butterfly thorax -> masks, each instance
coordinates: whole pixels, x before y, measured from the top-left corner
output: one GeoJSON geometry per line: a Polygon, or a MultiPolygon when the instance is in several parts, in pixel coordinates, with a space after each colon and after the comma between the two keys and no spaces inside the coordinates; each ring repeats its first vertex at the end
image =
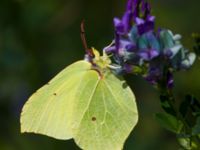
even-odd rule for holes
{"type": "Polygon", "coordinates": [[[108,67],[111,63],[111,61],[109,57],[106,53],[103,53],[103,54],[101,57],[100,54],[95,48],[92,48],[92,49],[94,56],[89,62],[92,64],[92,68],[90,69],[97,71],[102,78],[103,76],[104,75],[109,72],[109,67],[108,67]]]}

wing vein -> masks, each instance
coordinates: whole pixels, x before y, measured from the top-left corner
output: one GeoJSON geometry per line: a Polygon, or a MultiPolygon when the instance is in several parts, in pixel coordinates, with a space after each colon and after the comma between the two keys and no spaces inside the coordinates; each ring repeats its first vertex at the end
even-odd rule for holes
{"type": "Polygon", "coordinates": [[[84,109],[83,114],[79,123],[77,127],[79,128],[80,125],[84,117],[84,116],[88,109],[91,103],[93,97],[96,91],[96,89],[99,83],[100,79],[98,79],[92,92],[91,96],[89,98],[88,103],[85,110],[84,109]]]}

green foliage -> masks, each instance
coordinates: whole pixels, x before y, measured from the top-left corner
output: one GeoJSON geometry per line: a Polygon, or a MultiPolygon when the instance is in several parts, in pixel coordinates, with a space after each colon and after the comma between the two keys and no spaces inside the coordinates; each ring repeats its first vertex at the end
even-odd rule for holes
{"type": "Polygon", "coordinates": [[[181,129],[183,126],[182,122],[179,120],[177,120],[177,118],[169,114],[165,113],[156,113],[155,116],[155,118],[160,125],[164,128],[170,131],[178,134],[181,130],[181,129]]]}
{"type": "Polygon", "coordinates": [[[200,58],[200,34],[196,33],[192,34],[192,35],[195,41],[195,46],[194,44],[193,48],[198,57],[200,58]]]}
{"type": "Polygon", "coordinates": [[[165,112],[174,116],[176,116],[176,112],[173,107],[173,104],[171,102],[175,100],[167,94],[162,94],[164,95],[160,95],[160,98],[161,106],[165,112]]]}
{"type": "Polygon", "coordinates": [[[200,117],[198,117],[195,125],[192,130],[192,135],[200,135],[200,117]]]}
{"type": "Polygon", "coordinates": [[[179,143],[184,150],[198,150],[198,147],[196,143],[190,140],[192,139],[189,138],[178,138],[179,143]]]}

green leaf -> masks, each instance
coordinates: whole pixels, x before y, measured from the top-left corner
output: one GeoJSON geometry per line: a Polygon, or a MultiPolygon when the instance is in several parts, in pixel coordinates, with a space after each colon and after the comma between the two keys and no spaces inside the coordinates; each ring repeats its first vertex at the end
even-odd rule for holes
{"type": "Polygon", "coordinates": [[[161,106],[165,111],[166,112],[169,114],[172,114],[170,115],[176,116],[176,113],[174,109],[173,108],[172,104],[170,102],[171,100],[169,96],[167,95],[160,95],[160,98],[161,106]]]}
{"type": "Polygon", "coordinates": [[[179,109],[180,114],[184,117],[188,114],[191,103],[191,100],[190,95],[186,95],[185,98],[181,103],[179,109]]]}
{"type": "Polygon", "coordinates": [[[197,142],[196,144],[193,140],[192,142],[190,138],[178,138],[178,141],[182,148],[184,148],[184,150],[197,150],[198,148],[197,142]]]}
{"type": "Polygon", "coordinates": [[[165,113],[157,113],[156,115],[155,113],[155,118],[160,125],[164,128],[170,131],[175,133],[179,133],[181,129],[183,126],[182,122],[178,120],[173,116],[169,114],[165,113]]]}
{"type": "Polygon", "coordinates": [[[192,130],[192,135],[199,135],[200,133],[200,117],[198,117],[196,121],[196,123],[192,130]]]}
{"type": "MultiPolygon", "coordinates": [[[[183,112],[182,114],[183,114],[185,109],[186,112],[187,108],[186,110],[187,107],[191,108],[191,109],[193,116],[198,117],[200,112],[200,104],[199,100],[195,97],[191,95],[186,95],[185,98],[186,104],[185,104],[182,106],[180,108],[180,112],[183,112]],[[184,105],[188,105],[185,107],[184,106],[184,105]],[[181,108],[182,107],[184,108],[181,108]]],[[[182,103],[184,103],[183,101],[182,103]]]]}
{"type": "Polygon", "coordinates": [[[103,73],[93,69],[91,64],[85,61],[80,61],[71,65],[65,69],[54,78],[46,85],[44,86],[31,96],[23,108],[21,115],[21,132],[32,132],[46,135],[57,139],[61,139],[65,140],[73,138],[78,145],[83,149],[88,150],[121,150],[125,141],[132,130],[135,126],[138,120],[138,114],[134,95],[123,79],[119,79],[108,70],[103,70],[103,73]]]}
{"type": "Polygon", "coordinates": [[[200,34],[198,33],[193,33],[193,35],[192,35],[194,39],[195,43],[195,45],[193,46],[194,52],[198,55],[196,56],[200,57],[200,34]]]}
{"type": "Polygon", "coordinates": [[[185,117],[192,112],[192,114],[196,119],[199,115],[200,117],[200,103],[198,99],[191,95],[186,95],[185,98],[181,103],[179,109],[180,114],[184,117],[185,117]]]}

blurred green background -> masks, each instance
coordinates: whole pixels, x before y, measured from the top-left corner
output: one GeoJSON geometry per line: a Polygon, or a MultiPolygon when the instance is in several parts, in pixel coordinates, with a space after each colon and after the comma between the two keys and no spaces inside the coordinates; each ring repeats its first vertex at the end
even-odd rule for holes
{"type": "MultiPolygon", "coordinates": [[[[68,65],[78,60],[83,59],[84,53],[80,38],[80,24],[82,19],[85,19],[88,45],[93,46],[100,50],[105,46],[108,45],[113,37],[113,29],[112,18],[115,16],[122,16],[125,6],[126,0],[0,0],[0,150],[64,150],[80,150],[73,141],[60,141],[44,136],[29,134],[20,134],[20,128],[19,119],[22,106],[30,95],[37,89],[47,82],[61,70],[68,65]]],[[[139,123],[125,144],[125,150],[177,150],[178,148],[174,135],[162,129],[156,122],[153,116],[155,112],[161,111],[159,100],[159,95],[155,89],[138,76],[126,76],[129,84],[135,92],[137,99],[138,107],[140,115],[139,123]]],[[[192,0],[188,1],[184,0],[151,0],[153,10],[153,14],[157,17],[156,22],[158,27],[165,27],[183,35],[183,42],[186,48],[192,49],[193,43],[191,33],[196,32],[200,32],[200,0],[192,0]]],[[[199,62],[196,62],[193,68],[186,72],[180,72],[175,75],[176,81],[176,88],[175,86],[176,97],[181,100],[186,93],[192,93],[200,98],[200,73],[199,62]]]]}

